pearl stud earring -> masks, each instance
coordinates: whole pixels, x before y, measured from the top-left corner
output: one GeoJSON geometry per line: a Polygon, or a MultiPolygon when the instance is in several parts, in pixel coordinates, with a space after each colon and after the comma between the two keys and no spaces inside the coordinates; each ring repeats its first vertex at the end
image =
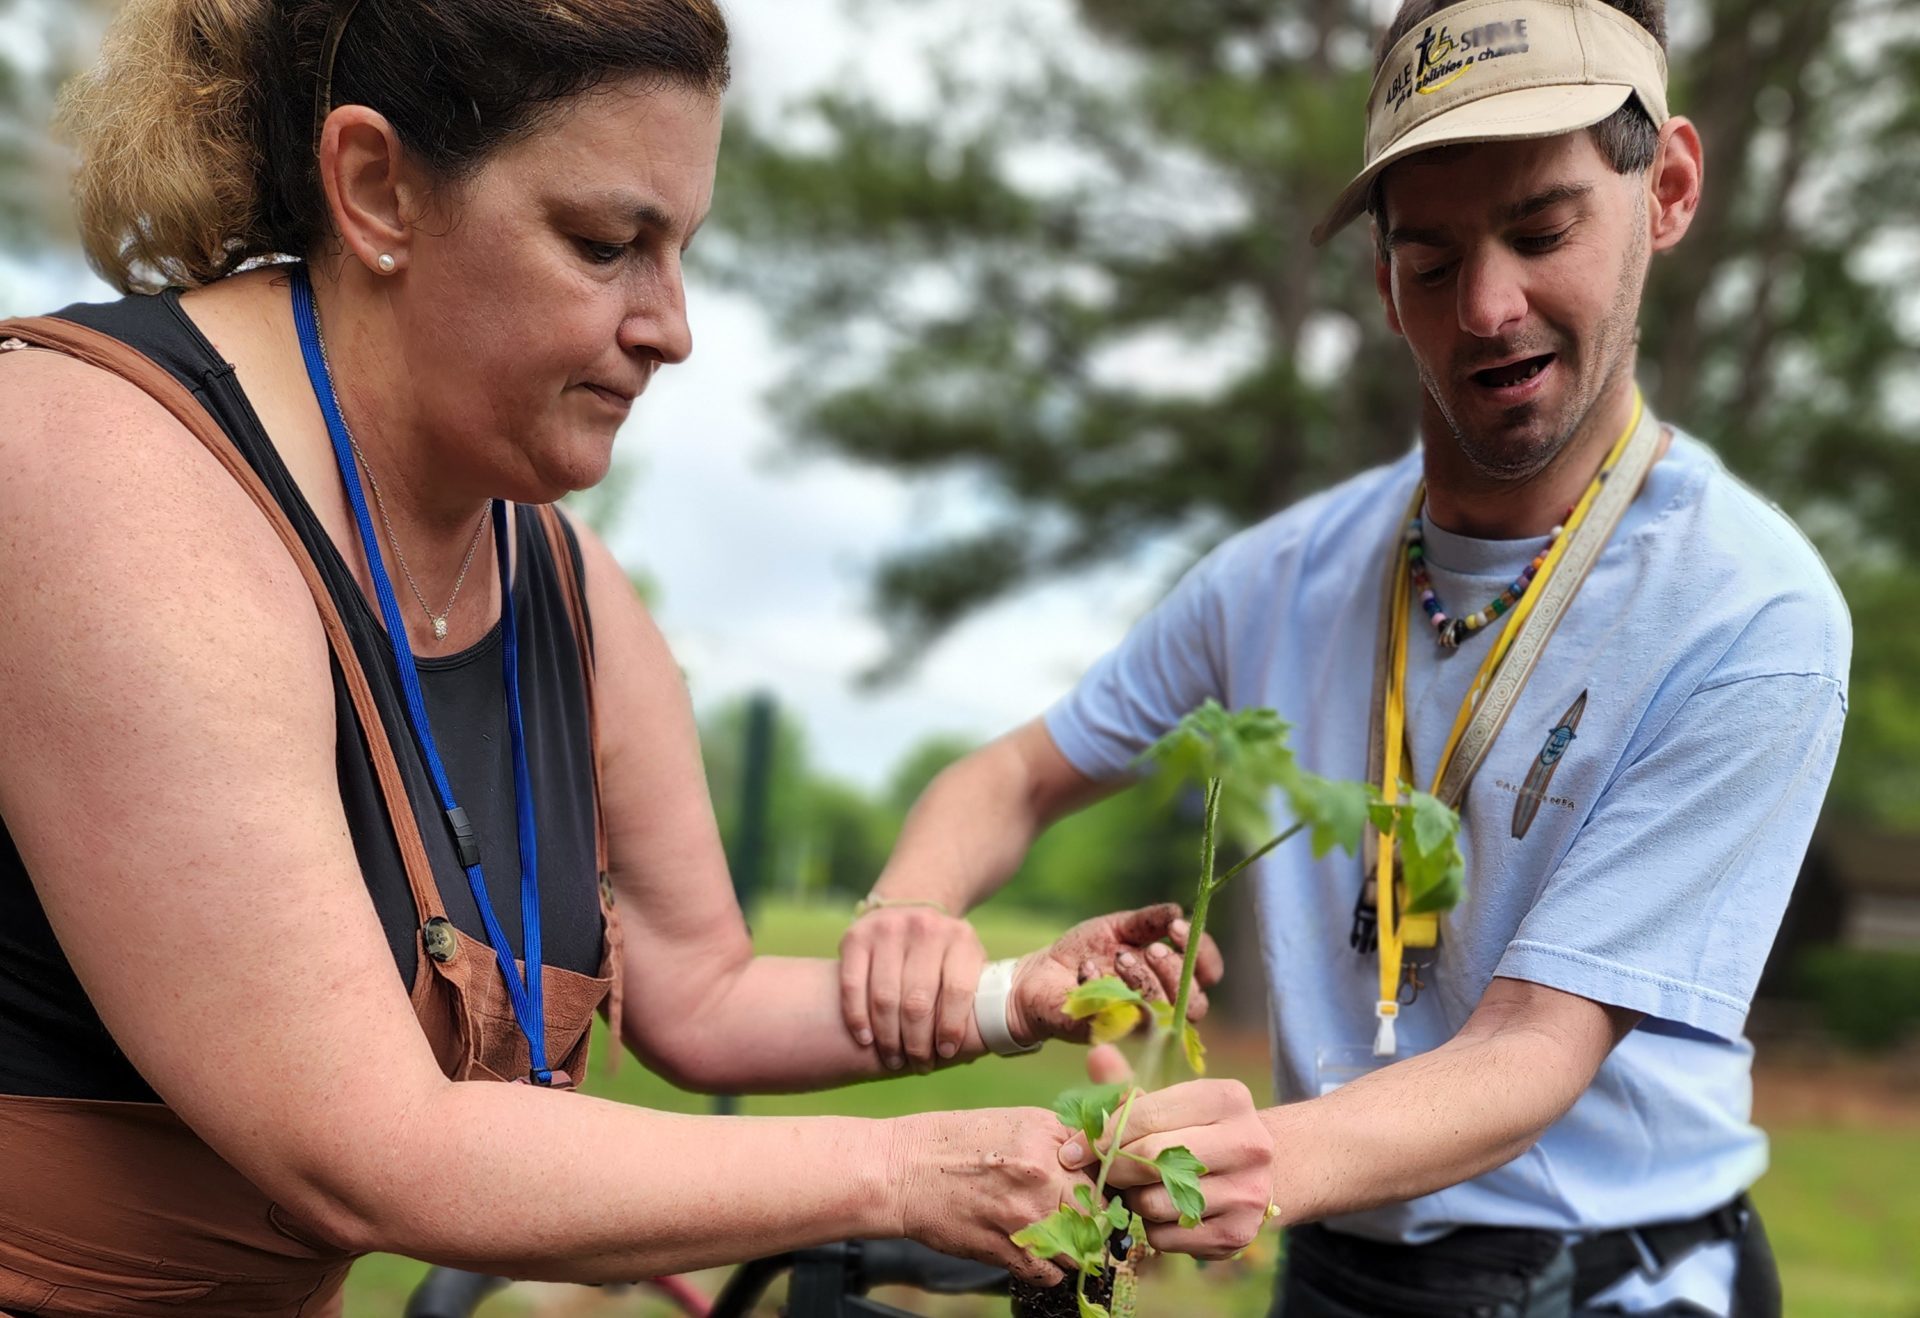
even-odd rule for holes
{"type": "Polygon", "coordinates": [[[381,273],[391,275],[397,270],[397,260],[391,253],[382,253],[377,260],[378,267],[381,273]]]}

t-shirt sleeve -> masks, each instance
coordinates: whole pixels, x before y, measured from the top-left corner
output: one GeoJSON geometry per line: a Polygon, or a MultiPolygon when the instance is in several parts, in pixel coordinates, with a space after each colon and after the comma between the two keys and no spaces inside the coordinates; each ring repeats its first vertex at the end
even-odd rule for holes
{"type": "Polygon", "coordinates": [[[1129,632],[1120,645],[1095,664],[1071,691],[1048,711],[1044,721],[1056,745],[1075,768],[1095,781],[1110,781],[1136,774],[1135,758],[1207,697],[1227,702],[1223,674],[1224,623],[1213,581],[1217,553],[1188,572],[1175,589],[1129,632]]]}
{"type": "Polygon", "coordinates": [[[1538,983],[1727,1038],[1738,1038],[1811,836],[1837,755],[1845,709],[1844,688],[1827,675],[1783,674],[1737,680],[1695,691],[1648,748],[1611,785],[1510,943],[1494,974],[1538,983]]]}

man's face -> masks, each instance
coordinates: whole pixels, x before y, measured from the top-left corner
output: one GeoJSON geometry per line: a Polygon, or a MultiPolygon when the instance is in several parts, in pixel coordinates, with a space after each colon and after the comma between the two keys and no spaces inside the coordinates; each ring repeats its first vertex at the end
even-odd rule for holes
{"type": "Polygon", "coordinates": [[[1390,326],[1409,343],[1429,399],[1473,467],[1492,480],[1521,481],[1544,469],[1579,432],[1612,383],[1631,368],[1639,304],[1650,257],[1647,175],[1618,175],[1583,130],[1554,138],[1437,149],[1397,163],[1382,176],[1380,221],[1385,254],[1376,271],[1390,326]]]}

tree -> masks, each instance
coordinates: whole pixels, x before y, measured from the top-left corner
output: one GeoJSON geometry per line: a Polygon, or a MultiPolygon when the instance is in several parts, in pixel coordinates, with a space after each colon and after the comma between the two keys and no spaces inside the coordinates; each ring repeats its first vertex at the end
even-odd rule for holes
{"type": "Polygon", "coordinates": [[[57,244],[71,244],[72,227],[63,200],[61,157],[49,144],[48,130],[59,85],[82,64],[96,45],[101,27],[117,0],[83,0],[52,6],[21,0],[0,0],[0,21],[25,39],[0,51],[0,251],[27,256],[57,244]]]}
{"type": "MultiPolygon", "coordinates": [[[[1357,163],[1373,33],[1361,0],[1064,0],[1078,36],[1048,42],[1009,16],[1003,68],[988,76],[938,54],[935,109],[910,114],[858,88],[832,90],[790,116],[804,136],[746,121],[732,126],[720,192],[721,251],[708,268],[760,297],[807,362],[779,391],[797,443],[912,475],[965,473],[992,490],[999,516],[968,533],[896,546],[874,571],[873,598],[894,639],[893,672],[968,613],[1032,582],[1124,555],[1145,537],[1183,536],[1196,551],[1294,499],[1404,450],[1414,431],[1411,365],[1381,323],[1364,232],[1313,252],[1304,235],[1357,163]],[[1179,372],[1141,371],[1156,355],[1185,361],[1179,372]]],[[[1846,580],[1900,573],[1920,557],[1920,444],[1915,443],[1920,316],[1898,297],[1920,271],[1920,15],[1888,0],[1812,0],[1787,7],[1753,0],[1674,0],[1674,103],[1699,121],[1710,159],[1707,199],[1682,255],[1659,262],[1645,313],[1644,373],[1654,405],[1715,444],[1735,468],[1802,518],[1846,580]]],[[[1903,663],[1864,646],[1855,721],[1882,719],[1886,690],[1912,702],[1903,663]]],[[[1920,750],[1904,737],[1851,742],[1837,797],[1856,811],[1880,808],[1849,785],[1875,779],[1874,760],[1920,750]]],[[[1878,626],[1883,590],[1855,598],[1860,631],[1878,626]]]]}
{"type": "MultiPolygon", "coordinates": [[[[898,829],[900,815],[855,788],[818,774],[809,761],[805,730],[791,714],[778,710],[774,718],[763,843],[765,892],[807,897],[829,894],[850,900],[869,891],[879,874],[898,829]]],[[[710,794],[730,861],[735,863],[742,833],[741,802],[744,778],[749,701],[739,698],[717,705],[702,722],[701,743],[710,794]]]]}

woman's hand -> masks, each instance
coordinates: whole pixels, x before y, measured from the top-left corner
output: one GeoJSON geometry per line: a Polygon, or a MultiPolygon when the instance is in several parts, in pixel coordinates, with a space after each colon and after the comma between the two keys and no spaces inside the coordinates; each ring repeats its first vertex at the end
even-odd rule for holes
{"type": "MultiPolygon", "coordinates": [[[[1176,993],[1189,927],[1178,904],[1167,903],[1100,917],[1075,925],[1050,947],[1021,959],[1009,1001],[1008,1024],[1015,1039],[1023,1044],[1053,1037],[1085,1042],[1089,1022],[1068,1018],[1063,1000],[1079,983],[1115,974],[1150,1000],[1168,1000],[1176,993]]],[[[1211,937],[1204,937],[1196,964],[1195,985],[1188,1010],[1192,1019],[1203,1017],[1208,1006],[1204,988],[1218,981],[1224,969],[1221,956],[1211,937]]]]}
{"type": "Polygon", "coordinates": [[[910,1063],[918,1070],[932,1065],[936,1054],[941,1058],[955,1057],[972,1030],[974,993],[987,955],[971,924],[929,905],[880,907],[859,917],[844,935],[840,947],[841,1008],[848,1028],[858,1044],[875,1047],[884,1065],[894,1070],[910,1063]]]}
{"type": "MultiPolygon", "coordinates": [[[[1196,1080],[1136,1098],[1119,1155],[1113,1162],[1107,1182],[1146,1223],[1148,1240],[1156,1249],[1212,1259],[1230,1257],[1252,1242],[1268,1218],[1273,1189],[1274,1143],[1245,1084],[1231,1080],[1196,1080]],[[1206,1204],[1203,1220],[1194,1227],[1180,1227],[1178,1210],[1151,1163],[1163,1150],[1184,1145],[1206,1169],[1198,1182],[1206,1204]]],[[[1093,1166],[1098,1155],[1076,1137],[1062,1147],[1062,1164],[1076,1170],[1093,1166]]]]}
{"type": "Polygon", "coordinates": [[[1035,1107],[930,1114],[902,1119],[893,1183],[899,1196],[902,1235],[940,1251],[1004,1267],[1022,1279],[1046,1288],[1057,1284],[1065,1274],[1057,1264],[1037,1260],[1011,1241],[1012,1235],[1071,1201],[1075,1185],[1093,1185],[1090,1176],[1063,1168],[1059,1147],[1070,1133],[1052,1112],[1035,1107]]]}

